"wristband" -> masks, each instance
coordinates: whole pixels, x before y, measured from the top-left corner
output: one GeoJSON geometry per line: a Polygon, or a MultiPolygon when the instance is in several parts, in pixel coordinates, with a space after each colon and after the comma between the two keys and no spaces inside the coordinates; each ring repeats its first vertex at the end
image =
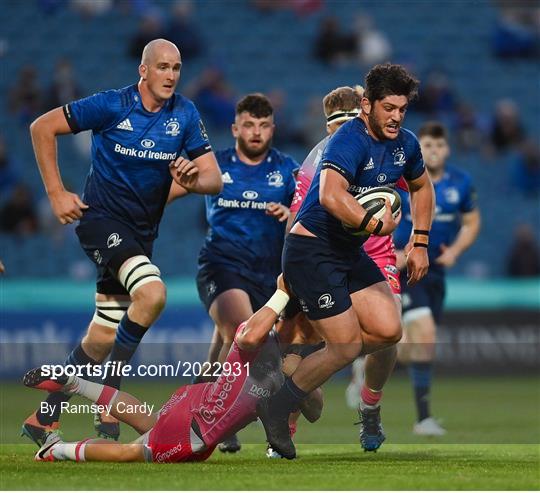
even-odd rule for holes
{"type": "MultiPolygon", "coordinates": [[[[382,228],[384,224],[382,220],[375,220],[377,221],[371,233],[377,235],[380,231],[382,228]]],[[[368,225],[368,228],[365,229],[369,231],[369,229],[370,225],[368,225]]]]}
{"type": "Polygon", "coordinates": [[[429,233],[431,233],[427,230],[420,230],[414,229],[412,239],[414,247],[418,246],[427,248],[429,243],[429,233]]]}
{"type": "Polygon", "coordinates": [[[289,295],[280,289],[277,289],[276,291],[264,306],[265,306],[271,309],[278,315],[284,310],[289,300],[289,295]]]}
{"type": "Polygon", "coordinates": [[[372,219],[373,218],[373,214],[371,211],[367,211],[363,219],[358,228],[359,231],[364,231],[367,229],[366,228],[372,219]]]}

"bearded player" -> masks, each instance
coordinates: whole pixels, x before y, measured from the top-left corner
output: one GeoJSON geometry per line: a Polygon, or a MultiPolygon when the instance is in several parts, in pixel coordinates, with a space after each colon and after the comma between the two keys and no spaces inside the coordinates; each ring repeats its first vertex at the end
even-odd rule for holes
{"type": "MultiPolygon", "coordinates": [[[[353,406],[358,408],[360,419],[360,441],[365,451],[376,451],[386,439],[381,424],[379,402],[382,396],[382,390],[395,365],[397,351],[395,345],[371,354],[365,358],[365,364],[359,361],[353,362],[353,380],[348,389],[348,399],[353,401],[353,406]],[[365,367],[365,379],[359,377],[365,367]]],[[[308,191],[318,166],[325,147],[333,134],[339,129],[341,124],[359,116],[363,89],[360,85],[355,88],[341,87],[333,90],[322,99],[328,135],[309,154],[304,161],[298,174],[296,191],[294,196],[288,225],[290,229],[308,191]]],[[[388,282],[398,304],[400,295],[400,283],[396,263],[396,256],[391,236],[371,236],[364,245],[364,250],[376,263],[388,282]]],[[[302,342],[313,342],[314,336],[308,320],[302,313],[295,318],[297,339],[302,342]],[[304,332],[307,339],[301,339],[304,332]]],[[[400,178],[396,186],[406,190],[406,181],[400,178]]],[[[294,423],[298,414],[294,414],[290,422],[291,429],[295,430],[294,423]]],[[[279,454],[269,448],[268,457],[275,457],[279,454]]]]}

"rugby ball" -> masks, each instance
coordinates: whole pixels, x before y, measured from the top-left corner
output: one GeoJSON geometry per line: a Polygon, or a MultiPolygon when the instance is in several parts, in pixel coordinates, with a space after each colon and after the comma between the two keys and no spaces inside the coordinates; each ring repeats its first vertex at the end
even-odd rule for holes
{"type": "MultiPolygon", "coordinates": [[[[363,193],[357,195],[355,198],[364,209],[373,213],[373,217],[380,219],[384,216],[386,207],[385,206],[385,201],[387,198],[390,202],[392,211],[392,215],[394,219],[399,215],[401,208],[401,200],[399,194],[393,189],[389,187],[376,187],[370,189],[363,193]]],[[[353,233],[349,225],[343,224],[346,230],[351,233],[357,235],[367,235],[367,232],[360,232],[356,231],[353,233]]]]}

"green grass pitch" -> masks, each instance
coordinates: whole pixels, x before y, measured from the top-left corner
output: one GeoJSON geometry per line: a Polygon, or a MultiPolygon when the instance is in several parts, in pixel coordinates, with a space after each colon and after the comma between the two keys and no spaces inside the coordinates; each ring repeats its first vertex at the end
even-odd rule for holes
{"type": "MultiPolygon", "coordinates": [[[[415,437],[411,432],[414,412],[409,383],[402,375],[395,375],[387,386],[383,402],[383,421],[388,440],[377,453],[364,453],[356,440],[355,413],[346,407],[343,396],[345,382],[339,379],[325,386],[325,408],[323,417],[316,425],[301,421],[295,440],[299,458],[294,461],[265,459],[264,433],[260,425],[254,423],[241,433],[243,450],[237,455],[224,455],[216,451],[206,463],[163,464],[36,463],[32,460],[35,448],[18,435],[21,422],[39,401],[40,394],[12,383],[2,383],[0,394],[1,423],[0,432],[0,489],[90,490],[94,489],[147,490],[243,490],[355,490],[422,489],[511,490],[540,489],[540,389],[538,377],[472,378],[437,378],[433,394],[434,414],[442,418],[449,432],[446,437],[437,439],[415,437]]],[[[175,388],[171,382],[127,383],[125,389],[150,402],[161,404],[175,388]]],[[[63,418],[64,437],[70,441],[92,436],[92,417],[87,415],[70,415],[63,418]]],[[[121,438],[125,441],[135,438],[134,432],[123,427],[121,438]]]]}

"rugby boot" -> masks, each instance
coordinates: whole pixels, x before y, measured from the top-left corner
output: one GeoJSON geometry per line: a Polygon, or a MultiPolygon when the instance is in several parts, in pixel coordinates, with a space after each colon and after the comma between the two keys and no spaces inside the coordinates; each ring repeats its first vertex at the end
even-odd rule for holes
{"type": "Polygon", "coordinates": [[[96,432],[98,437],[111,440],[118,441],[120,434],[120,424],[118,420],[105,412],[97,412],[94,416],[94,428],[96,432]]]}
{"type": "Polygon", "coordinates": [[[61,438],[57,434],[53,432],[49,432],[46,436],[43,444],[38,451],[34,457],[34,460],[42,462],[54,461],[56,460],[52,453],[55,445],[62,442],[61,438]]]}
{"type": "Polygon", "coordinates": [[[354,424],[360,424],[359,440],[365,452],[376,452],[382,444],[386,438],[382,427],[380,413],[380,406],[373,407],[367,406],[358,410],[360,421],[354,424]]]}
{"type": "Polygon", "coordinates": [[[38,447],[42,447],[46,440],[48,434],[55,433],[56,435],[60,435],[59,424],[58,420],[52,423],[53,424],[45,425],[41,424],[37,419],[37,411],[29,416],[24,422],[21,428],[21,436],[25,436],[34,442],[38,447]]]}
{"type": "Polygon", "coordinates": [[[437,420],[432,417],[428,417],[421,421],[416,423],[413,428],[413,433],[417,435],[424,436],[444,436],[447,432],[440,424],[437,420]]]}
{"type": "Polygon", "coordinates": [[[46,371],[41,367],[37,367],[27,372],[23,378],[23,384],[28,387],[52,392],[63,391],[66,384],[68,384],[69,377],[63,374],[58,376],[53,379],[51,376],[50,371],[46,371]]]}
{"type": "Polygon", "coordinates": [[[236,434],[233,434],[218,445],[219,450],[224,453],[235,453],[241,450],[241,444],[236,434]]]}
{"type": "Polygon", "coordinates": [[[257,413],[264,427],[269,445],[272,449],[283,457],[290,460],[296,458],[296,453],[295,446],[290,435],[288,420],[288,414],[283,416],[274,410],[270,404],[270,398],[259,399],[257,406],[257,413]]]}

